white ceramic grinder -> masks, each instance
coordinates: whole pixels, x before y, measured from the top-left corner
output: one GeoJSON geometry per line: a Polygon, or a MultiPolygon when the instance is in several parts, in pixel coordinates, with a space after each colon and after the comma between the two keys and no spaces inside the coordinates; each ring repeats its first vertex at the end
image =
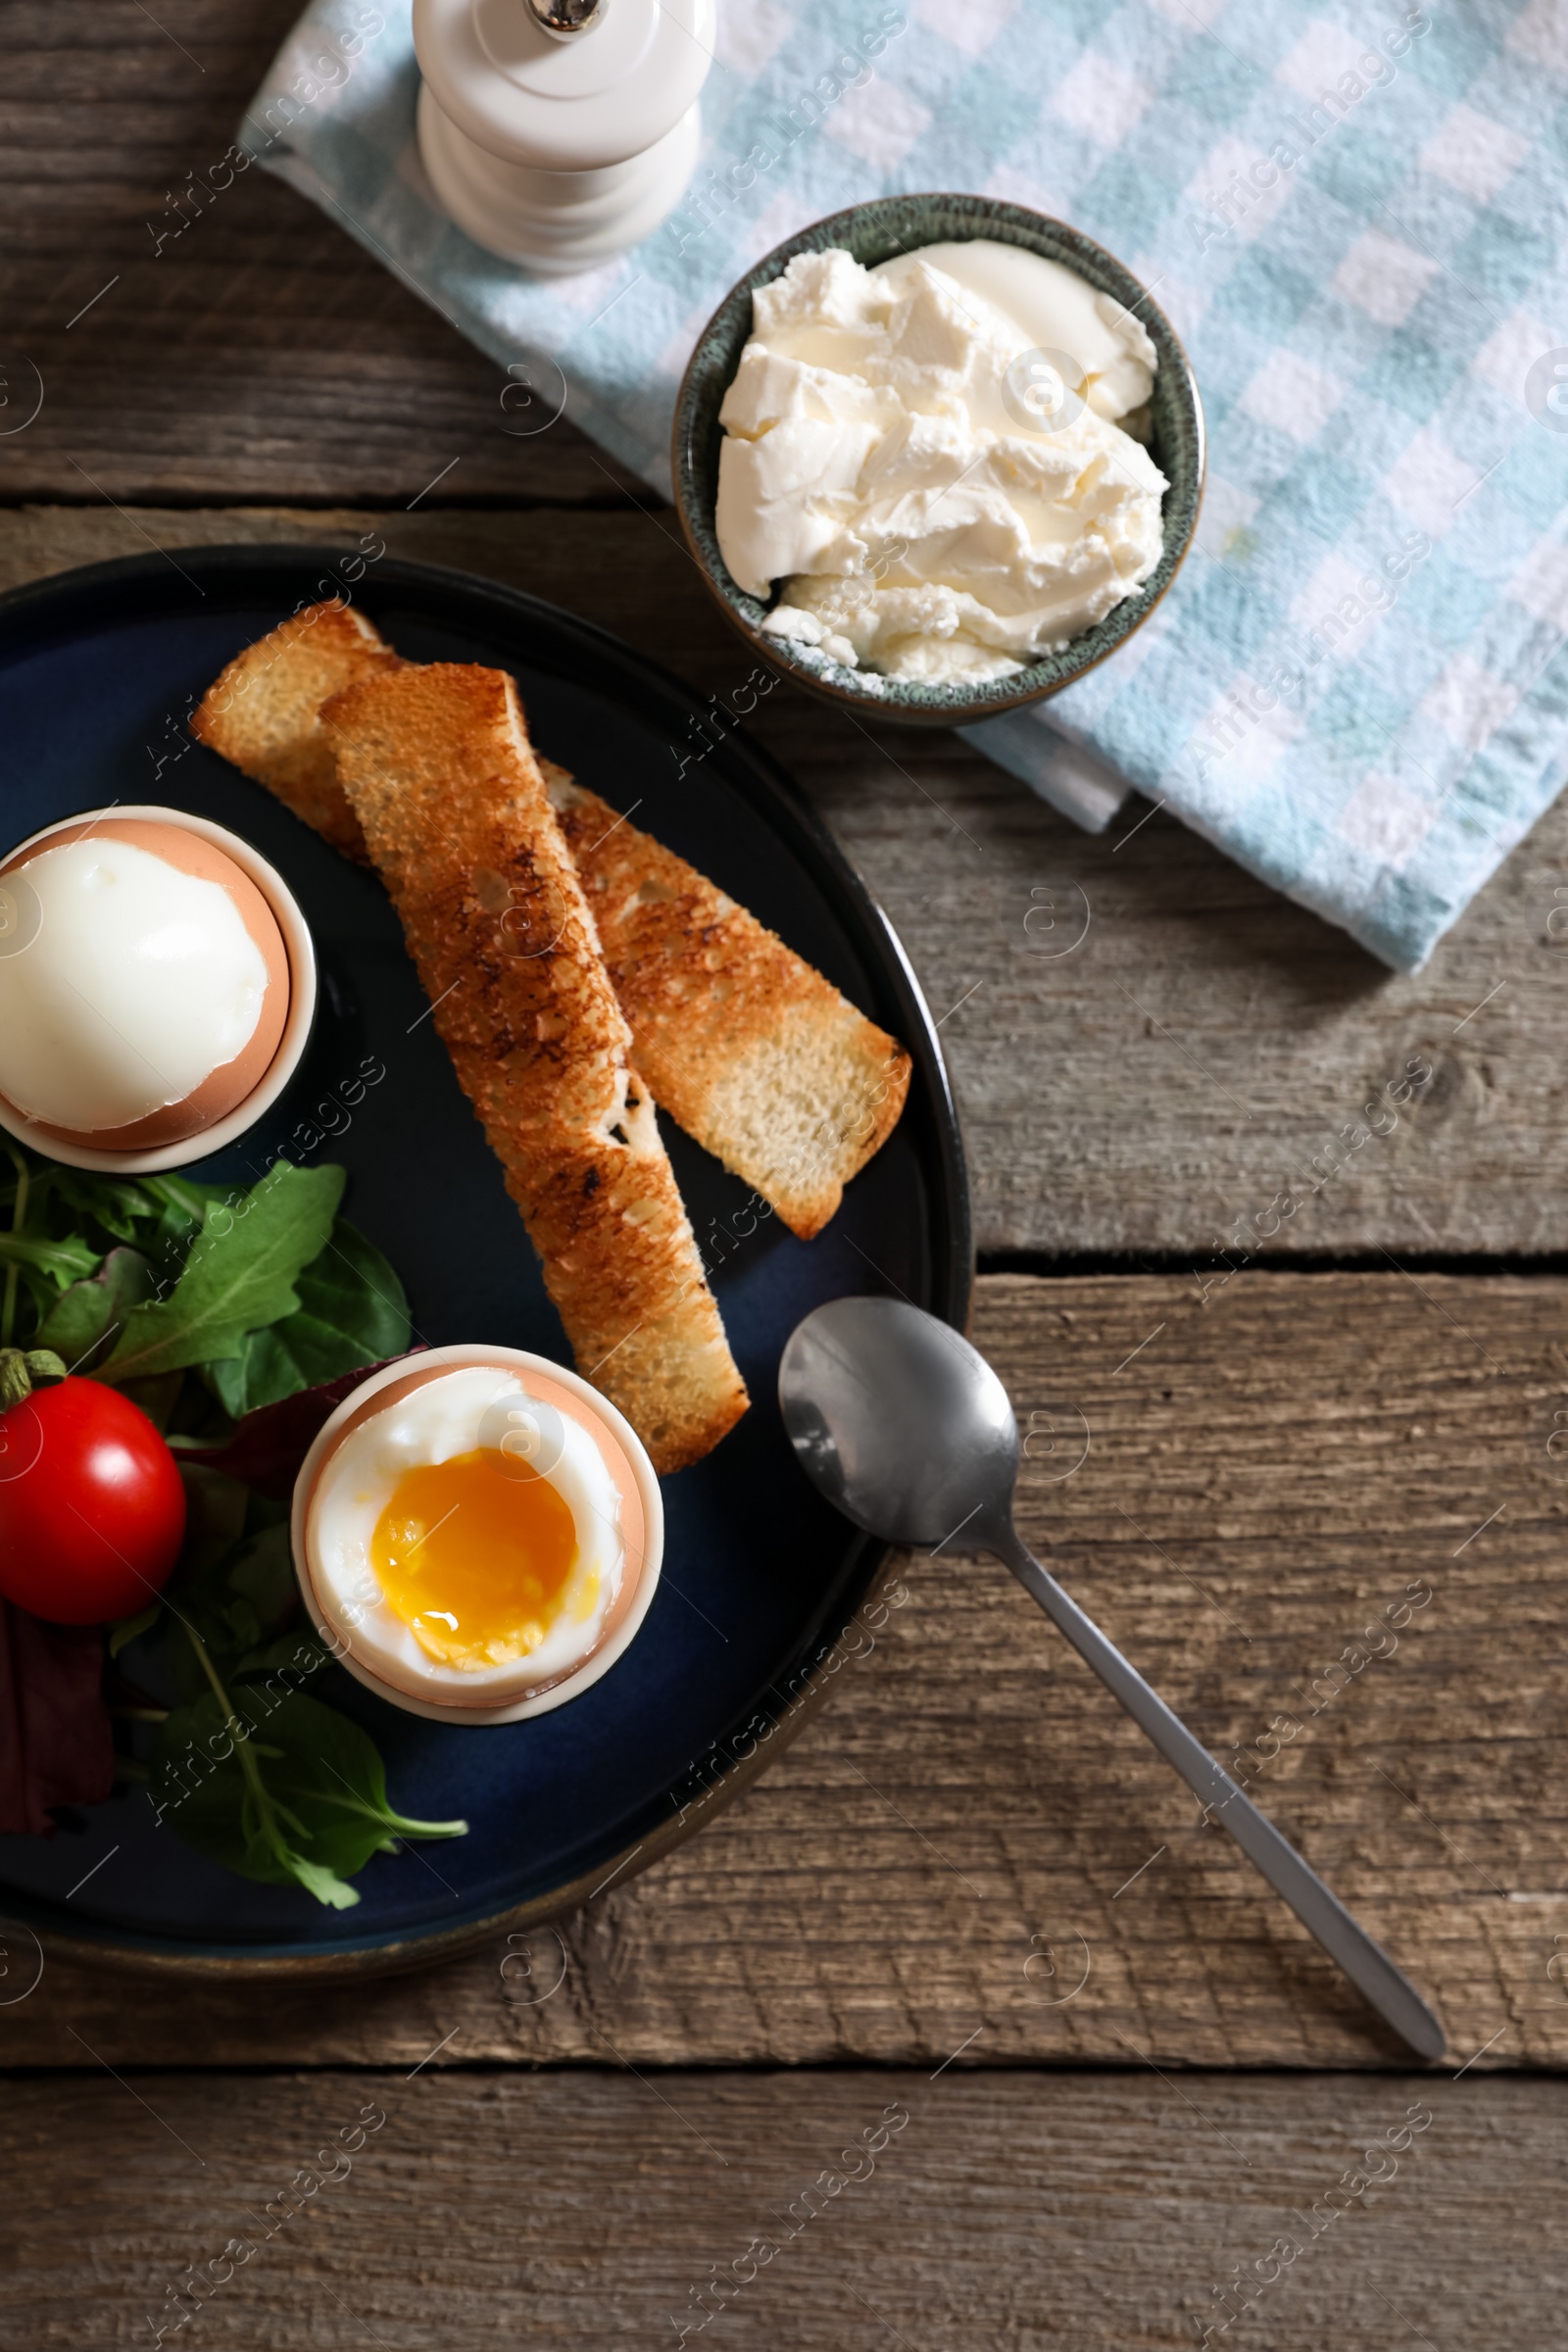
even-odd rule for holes
{"type": "Polygon", "coordinates": [[[453,220],[487,251],[545,274],[566,274],[594,268],[652,233],[679,201],[699,157],[699,96],[712,60],[717,0],[414,0],[413,28],[423,82],[416,114],[420,153],[436,195],[453,220]]]}

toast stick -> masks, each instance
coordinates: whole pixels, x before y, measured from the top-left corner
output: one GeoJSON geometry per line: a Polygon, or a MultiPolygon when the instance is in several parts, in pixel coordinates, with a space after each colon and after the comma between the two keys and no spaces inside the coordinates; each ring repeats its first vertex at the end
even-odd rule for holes
{"type": "Polygon", "coordinates": [[[748,1405],[644,1085],[628,1064],[629,1034],[599,952],[594,922],[529,746],[512,679],[482,666],[440,663],[387,668],[334,695],[320,715],[336,749],[338,776],[400,917],[438,1029],[518,1205],[581,1370],[628,1416],[662,1473],[702,1458],[748,1405]]]}
{"type": "Polygon", "coordinates": [[[911,1074],[909,1054],[766,928],[683,859],[630,823],[551,761],[540,767],[594,915],[608,969],[633,1036],[636,1064],[668,1114],[760,1196],[798,1236],[810,1239],[835,1215],[846,1184],[881,1147],[902,1113],[911,1074]]]}
{"type": "Polygon", "coordinates": [[[366,618],[338,600],[316,605],[290,617],[228,663],[191,717],[191,732],[200,740],[265,786],[346,856],[368,863],[363,833],[338,782],[333,746],[318,717],[326,699],[363,677],[399,665],[401,660],[366,618]]]}

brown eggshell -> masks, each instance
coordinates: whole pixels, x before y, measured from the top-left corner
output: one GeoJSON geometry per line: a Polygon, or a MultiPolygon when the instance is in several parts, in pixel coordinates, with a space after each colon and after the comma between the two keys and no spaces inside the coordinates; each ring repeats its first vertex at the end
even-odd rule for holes
{"type": "Polygon", "coordinates": [[[64,825],[0,864],[0,876],[31,862],[48,850],[87,838],[113,838],[143,850],[188,875],[220,884],[235,903],[246,929],[267,962],[268,983],[257,1027],[238,1056],[215,1069],[190,1096],[124,1126],[77,1132],[26,1117],[29,1131],[41,1139],[112,1152],[151,1150],[186,1140],[229,1115],[257,1089],[276,1054],[289,1009],[291,980],[287,951],[276,918],[259,888],[220,848],[177,824],[139,818],[105,817],[64,825]]]}
{"type": "MultiPolygon", "coordinates": [[[[610,1427],[573,1391],[531,1368],[524,1377],[528,1393],[585,1430],[593,1441],[619,1497],[624,1568],[621,1586],[591,1649],[554,1676],[516,1694],[539,1696],[579,1674],[612,1638],[630,1611],[638,1591],[646,1552],[646,1520],[635,1469],[610,1427]]],[[[321,1480],[344,1441],[372,1416],[394,1407],[421,1388],[461,1370],[493,1362],[497,1369],[515,1375],[516,1367],[502,1354],[490,1359],[481,1348],[473,1350],[469,1361],[419,1368],[374,1392],[344,1422],[315,1471],[306,1500],[307,1552],[321,1480]]],[[[439,1694],[443,1705],[493,1708],[497,1702],[493,1692],[474,1692],[471,1698],[444,1686],[439,1694]]],[[[433,1694],[430,1683],[393,1681],[378,1664],[375,1676],[409,1696],[427,1699],[433,1694]]],[[[335,1622],[322,1603],[309,1557],[301,1565],[311,1585],[315,1611],[327,1625],[335,1622]]]]}

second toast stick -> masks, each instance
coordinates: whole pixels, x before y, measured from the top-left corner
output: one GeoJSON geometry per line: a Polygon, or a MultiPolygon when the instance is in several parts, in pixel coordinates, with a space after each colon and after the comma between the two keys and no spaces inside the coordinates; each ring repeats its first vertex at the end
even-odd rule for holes
{"type": "Polygon", "coordinates": [[[667,1114],[767,1201],[798,1236],[811,1239],[837,1212],[845,1185],[878,1151],[901,1116],[912,1067],[906,1049],[854,1007],[825,978],[699,871],[545,759],[541,770],[593,910],[608,968],[633,1034],[637,1063],[667,1114]]]}

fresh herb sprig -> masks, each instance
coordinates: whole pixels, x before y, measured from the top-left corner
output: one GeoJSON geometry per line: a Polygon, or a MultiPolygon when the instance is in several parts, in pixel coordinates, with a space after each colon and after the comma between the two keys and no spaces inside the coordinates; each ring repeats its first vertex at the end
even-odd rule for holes
{"type": "MultiPolygon", "coordinates": [[[[158,1727],[151,1745],[149,1794],[158,1817],[202,1852],[253,1881],[299,1884],[328,1907],[349,1908],[361,1899],[349,1881],[378,1851],[394,1851],[399,1839],[463,1836],[466,1823],[415,1821],[390,1806],[381,1757],[368,1734],[309,1691],[307,1684],[329,1660],[316,1636],[285,1630],[296,1592],[282,1509],[249,1497],[238,1537],[215,1561],[196,1558],[171,1593],[170,1661],[185,1696],[158,1727]]],[[[208,1472],[203,1480],[210,1528],[235,1483],[208,1472]]]]}

